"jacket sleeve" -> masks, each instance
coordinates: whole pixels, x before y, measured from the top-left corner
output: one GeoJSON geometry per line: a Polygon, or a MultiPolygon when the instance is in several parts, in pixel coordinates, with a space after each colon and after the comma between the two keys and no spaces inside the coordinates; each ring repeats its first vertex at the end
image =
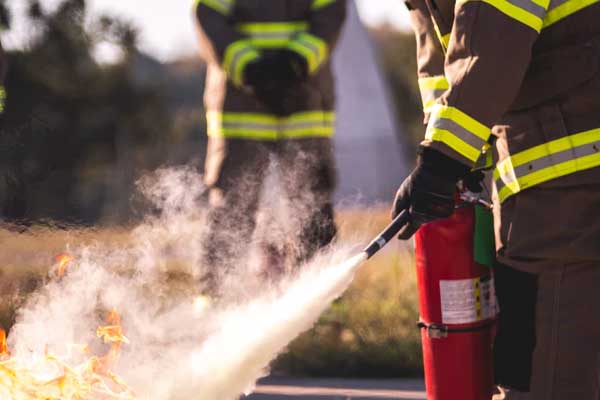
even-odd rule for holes
{"type": "Polygon", "coordinates": [[[293,50],[306,59],[310,74],[315,74],[319,69],[329,58],[336,45],[342,29],[345,20],[347,8],[347,0],[312,0],[308,21],[309,26],[307,32],[300,33],[293,38],[288,45],[289,49],[293,50]]]}
{"type": "Polygon", "coordinates": [[[432,109],[423,146],[434,148],[453,158],[471,166],[476,162],[491,133],[491,128],[508,109],[518,92],[531,59],[531,49],[539,34],[550,0],[458,0],[455,9],[455,17],[445,62],[445,75],[451,85],[432,109]]]}
{"type": "Polygon", "coordinates": [[[228,77],[235,85],[239,86],[243,85],[243,73],[247,64],[260,57],[260,52],[250,42],[248,37],[236,31],[231,22],[229,17],[235,5],[235,0],[197,0],[195,9],[201,35],[201,43],[207,48],[203,49],[210,57],[214,57],[226,72],[228,77]]]}
{"type": "Polygon", "coordinates": [[[436,102],[444,93],[450,87],[444,75],[444,60],[445,56],[443,47],[436,36],[436,31],[430,14],[427,6],[424,0],[414,0],[406,3],[415,35],[417,52],[418,82],[423,105],[423,109],[425,117],[425,123],[427,123],[431,111],[436,102]]]}

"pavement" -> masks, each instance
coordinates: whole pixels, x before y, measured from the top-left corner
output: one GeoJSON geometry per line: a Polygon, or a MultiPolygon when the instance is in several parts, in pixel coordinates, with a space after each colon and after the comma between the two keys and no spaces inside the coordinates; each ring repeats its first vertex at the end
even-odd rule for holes
{"type": "Polygon", "coordinates": [[[383,399],[414,400],[426,399],[424,381],[416,379],[395,379],[385,380],[351,379],[323,379],[301,378],[267,378],[260,381],[254,393],[244,398],[246,400],[379,400],[383,399]]]}

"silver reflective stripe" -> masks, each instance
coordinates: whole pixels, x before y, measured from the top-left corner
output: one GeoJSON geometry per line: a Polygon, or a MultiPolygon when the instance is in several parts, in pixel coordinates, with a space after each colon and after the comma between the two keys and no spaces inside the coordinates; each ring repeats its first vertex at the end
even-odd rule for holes
{"type": "Polygon", "coordinates": [[[287,130],[298,129],[304,129],[318,127],[325,127],[334,126],[333,122],[326,121],[322,121],[300,122],[287,123],[283,125],[283,129],[287,130]]]}
{"type": "Polygon", "coordinates": [[[245,47],[240,50],[237,51],[233,58],[231,62],[230,68],[232,72],[237,70],[236,69],[239,61],[241,57],[243,57],[246,53],[256,51],[251,47],[245,47]]]}
{"type": "Polygon", "coordinates": [[[223,7],[224,10],[230,11],[232,6],[232,2],[231,1],[223,0],[212,0],[214,1],[223,7]]]}
{"type": "Polygon", "coordinates": [[[509,0],[509,4],[510,3],[542,19],[543,19],[547,12],[545,8],[535,3],[530,0],[509,0]]]}
{"type": "Polygon", "coordinates": [[[222,123],[222,127],[228,129],[236,129],[259,130],[277,130],[279,126],[277,123],[258,123],[236,122],[224,122],[222,123]]]}
{"type": "Polygon", "coordinates": [[[566,3],[572,0],[551,0],[549,6],[548,11],[553,10],[553,9],[558,7],[565,3],[566,3]]]}
{"type": "Polygon", "coordinates": [[[289,30],[291,31],[269,32],[254,32],[250,33],[250,34],[252,38],[261,39],[288,39],[298,32],[297,30],[289,30]]]}
{"type": "Polygon", "coordinates": [[[235,129],[258,130],[274,130],[272,131],[281,130],[304,129],[319,127],[327,127],[334,126],[333,122],[323,120],[321,121],[299,122],[289,122],[257,123],[235,122],[223,122],[222,126],[226,129],[235,129]]]}
{"type": "Polygon", "coordinates": [[[311,51],[318,57],[319,55],[319,48],[312,43],[308,42],[301,37],[300,36],[297,40],[298,43],[307,48],[311,51]]]}
{"type": "Polygon", "coordinates": [[[487,142],[474,134],[457,123],[449,119],[444,118],[440,118],[433,121],[433,128],[435,128],[449,131],[454,135],[473,147],[477,149],[481,149],[487,142]]]}
{"type": "Polygon", "coordinates": [[[422,91],[422,94],[423,102],[426,103],[430,101],[433,101],[439,98],[445,93],[447,89],[426,89],[422,91]]]}
{"type": "Polygon", "coordinates": [[[513,183],[516,177],[517,180],[525,176],[550,167],[566,162],[571,161],[600,152],[600,141],[597,141],[544,156],[514,168],[514,177],[503,175],[496,182],[498,192],[508,184],[513,183]]]}

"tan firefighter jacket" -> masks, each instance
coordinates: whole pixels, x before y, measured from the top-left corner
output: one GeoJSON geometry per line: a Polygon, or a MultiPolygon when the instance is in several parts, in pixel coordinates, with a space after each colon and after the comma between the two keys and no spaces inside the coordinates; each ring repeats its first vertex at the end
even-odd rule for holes
{"type": "Polygon", "coordinates": [[[208,132],[208,136],[268,140],[308,137],[330,137],[334,131],[334,87],[330,61],[330,57],[340,33],[346,13],[346,0],[196,0],[196,10],[199,27],[201,44],[208,65],[205,93],[208,132]],[[300,93],[294,96],[294,107],[297,111],[288,117],[276,117],[243,85],[244,67],[264,53],[275,49],[289,49],[296,52],[306,59],[310,76],[309,80],[299,88],[300,93]]]}
{"type": "Polygon", "coordinates": [[[600,181],[600,122],[600,88],[584,85],[600,75],[600,0],[407,0],[418,46],[419,81],[427,122],[426,138],[423,143],[472,166],[488,142],[493,126],[498,138],[499,161],[495,174],[498,195],[501,202],[530,187],[583,171],[596,169],[583,175],[594,184],[600,181]],[[562,97],[582,97],[566,115],[569,120],[561,125],[550,113],[545,123],[558,125],[550,129],[536,129],[532,126],[518,129],[502,128],[522,125],[520,117],[550,101],[555,101],[562,97]]]}

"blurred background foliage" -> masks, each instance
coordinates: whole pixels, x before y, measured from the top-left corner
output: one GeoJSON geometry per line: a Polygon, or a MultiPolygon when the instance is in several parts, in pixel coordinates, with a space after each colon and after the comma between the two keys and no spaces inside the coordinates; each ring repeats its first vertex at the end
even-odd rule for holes
{"type": "MultiPolygon", "coordinates": [[[[106,242],[123,239],[114,225],[133,222],[132,203],[136,178],[160,165],[194,164],[201,169],[206,144],[202,103],[204,65],[198,56],[164,64],[137,50],[137,29],[122,18],[111,15],[87,16],[85,0],[62,0],[49,11],[36,0],[0,0],[0,22],[6,30],[11,29],[11,16],[17,2],[27,2],[27,29],[31,35],[25,48],[7,53],[9,69],[5,82],[8,95],[5,113],[0,116],[0,220],[32,227],[28,234],[14,235],[0,226],[0,266],[0,325],[10,329],[18,308],[32,291],[38,288],[48,271],[42,267],[74,237],[81,239],[82,235],[63,230],[38,234],[31,233],[45,221],[55,224],[95,225],[91,239],[106,242]],[[103,64],[95,57],[98,48],[108,45],[117,50],[118,58],[103,64]]],[[[390,252],[362,270],[351,289],[322,317],[317,326],[294,342],[275,364],[275,370],[294,374],[396,376],[418,374],[421,367],[419,333],[414,324],[418,316],[414,273],[410,253],[390,252]]],[[[370,28],[382,68],[389,82],[389,88],[402,131],[398,132],[399,140],[408,147],[415,146],[423,135],[422,116],[416,77],[414,35],[385,26],[370,28]]],[[[348,231],[363,229],[366,215],[342,212],[339,223],[348,231]]],[[[372,229],[373,235],[388,223],[388,212],[365,210],[379,222],[372,229]]]]}
{"type": "MultiPolygon", "coordinates": [[[[44,220],[77,224],[126,223],[132,219],[131,204],[135,180],[145,171],[161,165],[192,163],[201,168],[205,146],[204,121],[202,106],[204,66],[199,56],[164,64],[142,53],[136,47],[138,34],[136,28],[118,17],[110,15],[86,16],[86,0],[63,0],[49,12],[38,0],[27,0],[27,28],[32,34],[25,49],[8,52],[9,68],[5,83],[8,95],[5,113],[0,118],[0,219],[25,223],[44,220]],[[107,45],[117,48],[119,57],[111,63],[100,63],[94,56],[96,49],[107,45]]],[[[422,134],[421,115],[414,60],[415,46],[412,34],[384,26],[371,29],[382,67],[388,79],[397,114],[405,131],[398,133],[402,142],[414,145],[422,134]]],[[[2,0],[0,4],[0,22],[10,30],[11,11],[18,0],[2,0]]]]}

